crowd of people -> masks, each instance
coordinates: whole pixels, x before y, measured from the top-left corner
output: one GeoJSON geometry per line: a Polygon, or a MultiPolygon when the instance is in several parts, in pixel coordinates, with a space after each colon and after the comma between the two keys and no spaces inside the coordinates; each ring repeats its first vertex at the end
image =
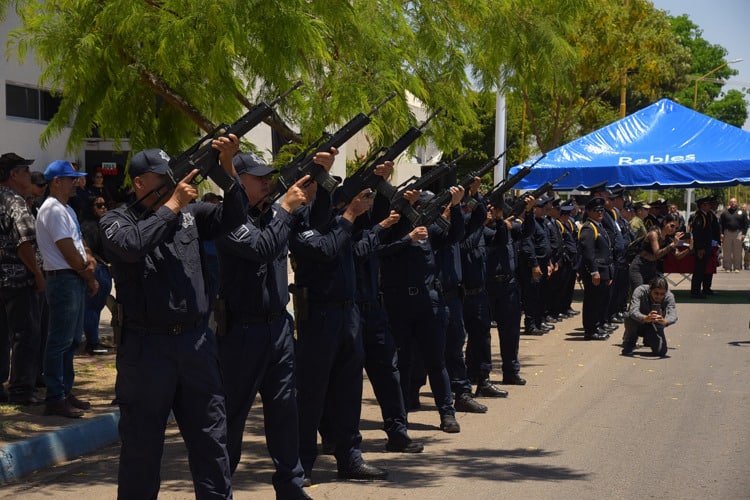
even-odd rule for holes
{"type": "MultiPolygon", "coordinates": [[[[305,175],[276,203],[267,202],[276,172],[254,153],[239,153],[239,140],[232,135],[212,141],[220,165],[235,183],[221,195],[200,195],[191,181],[197,170],[180,180],[171,180],[168,155],[158,148],[141,151],[131,157],[132,200],[115,208],[97,172],[90,189],[85,189],[85,174],[64,159],[49,164],[43,174],[29,171],[33,162],[10,152],[0,157],[1,286],[5,329],[0,341],[0,375],[9,385],[1,400],[21,404],[45,404],[44,414],[79,418],[91,405],[74,394],[73,357],[85,335],[89,355],[110,353],[98,336],[99,315],[115,283],[121,316],[117,360],[116,401],[120,408],[119,498],[154,498],[159,490],[161,453],[168,416],[172,411],[185,441],[197,496],[231,497],[231,480],[240,462],[245,422],[258,394],[262,397],[267,448],[276,469],[272,479],[278,498],[306,498],[318,452],[332,453],[342,479],[380,480],[389,473],[367,462],[361,451],[360,417],[364,369],[381,408],[387,452],[420,454],[425,446],[408,435],[408,414],[421,408],[422,387],[428,382],[442,432],[460,433],[456,412],[487,413],[479,399],[508,397],[508,391],[492,383],[491,328],[499,330],[502,386],[524,386],[519,357],[520,335],[544,335],[565,319],[581,314],[584,340],[605,341],[623,323],[622,355],[633,355],[640,338],[658,357],[668,354],[664,328],[677,321],[674,298],[663,275],[665,259],[693,258],[691,293],[697,299],[710,295],[719,246],[723,245],[723,268],[734,273],[743,269],[742,244],[748,229],[747,213],[733,198],[718,217],[715,198],[704,197],[687,221],[665,200],[631,201],[624,189],[595,184],[584,199],[561,199],[553,192],[492,206],[481,196],[480,180],[439,193],[447,203],[439,220],[416,227],[391,206],[391,200],[370,189],[327,192],[305,175]],[[574,289],[580,281],[583,287],[582,312],[573,308],[574,289]],[[44,402],[35,397],[35,387],[46,386],[44,402]],[[288,283],[288,266],[294,270],[294,283],[288,283]]],[[[439,197],[429,191],[407,191],[408,206],[418,211],[439,197]]],[[[338,151],[316,153],[315,163],[328,172],[338,151]]],[[[390,161],[376,167],[375,174],[388,181],[394,168],[390,161]]]]}

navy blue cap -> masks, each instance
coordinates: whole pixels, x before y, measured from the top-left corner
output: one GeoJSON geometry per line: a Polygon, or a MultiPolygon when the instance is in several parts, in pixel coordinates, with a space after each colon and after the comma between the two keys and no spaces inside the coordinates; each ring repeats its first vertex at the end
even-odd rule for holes
{"type": "Polygon", "coordinates": [[[167,153],[160,149],[156,148],[143,150],[133,155],[130,161],[129,171],[131,179],[145,174],[151,172],[161,175],[167,175],[170,171],[169,164],[170,158],[167,153]]]}
{"type": "Polygon", "coordinates": [[[573,198],[571,198],[560,204],[560,208],[561,212],[571,212],[578,206],[573,198]]]}
{"type": "Polygon", "coordinates": [[[276,170],[270,167],[258,156],[254,153],[249,152],[237,154],[233,159],[233,164],[238,175],[243,174],[248,174],[259,177],[263,177],[269,174],[276,172],[276,170]]]}
{"type": "Polygon", "coordinates": [[[611,194],[611,192],[606,186],[608,181],[604,181],[591,186],[589,190],[591,194],[602,192],[609,194],[611,194]]]}
{"type": "Polygon", "coordinates": [[[553,200],[552,199],[546,195],[542,195],[542,196],[536,199],[535,206],[538,207],[542,207],[547,203],[553,200]]]}
{"type": "Polygon", "coordinates": [[[56,160],[48,165],[44,173],[44,177],[49,181],[59,177],[82,177],[88,175],[84,172],[79,172],[74,169],[69,161],[65,160],[56,160]]]}
{"type": "Polygon", "coordinates": [[[604,209],[605,205],[605,199],[600,197],[594,197],[596,198],[591,198],[586,204],[586,210],[593,210],[604,209]]]}

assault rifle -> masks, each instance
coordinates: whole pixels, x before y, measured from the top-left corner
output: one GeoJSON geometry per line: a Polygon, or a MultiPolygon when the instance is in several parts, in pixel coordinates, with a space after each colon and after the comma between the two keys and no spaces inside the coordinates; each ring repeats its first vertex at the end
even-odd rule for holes
{"type": "Polygon", "coordinates": [[[443,108],[439,108],[417,127],[413,126],[389,147],[381,148],[369,156],[355,173],[345,179],[340,189],[341,193],[341,200],[344,204],[348,203],[363,190],[369,188],[389,198],[393,193],[388,190],[389,184],[387,180],[374,173],[376,167],[388,161],[394,161],[418,138],[422,135],[424,130],[429,123],[443,108]]]}
{"type": "MultiPolygon", "coordinates": [[[[437,195],[424,206],[419,209],[421,217],[417,225],[424,226],[428,226],[435,221],[443,230],[447,230],[450,225],[450,221],[442,216],[443,212],[446,206],[451,202],[452,196],[449,187],[437,195]]],[[[481,178],[492,170],[500,161],[507,151],[507,149],[503,153],[487,161],[478,169],[467,174],[457,185],[468,191],[470,185],[474,182],[477,177],[481,178]]]]}
{"type": "Polygon", "coordinates": [[[275,99],[270,103],[261,102],[257,104],[244,115],[232,124],[221,124],[208,134],[203,137],[179,156],[170,159],[169,164],[171,170],[169,180],[172,188],[193,170],[198,168],[199,172],[192,180],[191,184],[197,184],[208,178],[215,182],[222,190],[227,191],[235,184],[235,179],[224,171],[218,162],[219,151],[213,149],[211,144],[214,139],[232,134],[240,138],[274,113],[274,107],[288,95],[302,85],[302,81],[298,81],[289,89],[275,99]]]}
{"type": "Polygon", "coordinates": [[[469,154],[472,150],[468,150],[449,162],[442,162],[420,177],[413,176],[398,186],[394,187],[389,184],[386,189],[386,196],[390,198],[391,202],[391,209],[397,212],[408,219],[414,228],[417,226],[421,218],[420,213],[411,206],[404,196],[407,191],[416,190],[423,190],[456,168],[458,162],[469,154]]]}
{"type": "Polygon", "coordinates": [[[531,165],[523,167],[512,176],[499,182],[484,196],[488,203],[489,204],[495,207],[502,207],[506,193],[512,189],[517,184],[530,173],[532,168],[541,160],[546,157],[546,153],[545,153],[534,161],[531,165]]]}
{"type": "Polygon", "coordinates": [[[371,122],[372,117],[384,105],[395,96],[397,92],[392,92],[389,96],[374,107],[368,114],[360,113],[353,118],[332,135],[325,133],[309,148],[280,169],[280,173],[276,185],[263,201],[269,206],[281,197],[293,184],[306,175],[310,175],[312,181],[317,182],[320,187],[328,192],[333,192],[339,182],[329,175],[323,167],[314,163],[313,158],[317,152],[329,152],[331,148],[339,148],[353,136],[371,122]]]}
{"type": "MultiPolygon", "coordinates": [[[[553,181],[549,182],[549,181],[544,184],[528,194],[535,198],[537,198],[544,193],[552,188],[556,184],[569,175],[569,172],[565,172],[565,173],[553,181]]],[[[526,208],[526,204],[523,196],[517,200],[516,200],[512,207],[510,215],[514,217],[518,217],[524,212],[526,208]]]]}

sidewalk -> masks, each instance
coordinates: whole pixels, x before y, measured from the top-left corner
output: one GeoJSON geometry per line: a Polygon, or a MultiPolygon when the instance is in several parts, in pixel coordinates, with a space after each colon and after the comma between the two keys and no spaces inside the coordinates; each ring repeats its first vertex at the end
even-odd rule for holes
{"type": "MultiPolygon", "coordinates": [[[[22,429],[26,439],[0,438],[0,485],[17,481],[31,473],[93,452],[118,441],[117,427],[119,412],[111,403],[114,393],[114,355],[93,357],[84,355],[76,357],[77,382],[76,389],[79,393],[92,401],[93,407],[82,420],[72,420],[61,417],[46,417],[41,415],[43,407],[22,407],[0,406],[7,409],[0,413],[3,420],[0,430],[4,429],[9,418],[7,411],[14,412],[13,419],[28,425],[28,429],[22,429]]],[[[714,286],[718,294],[702,302],[689,298],[689,279],[671,287],[676,293],[678,304],[700,302],[706,306],[731,303],[748,303],[748,281],[750,270],[739,274],[718,273],[714,278],[714,286]]],[[[363,405],[363,419],[379,420],[377,406],[368,401],[368,405],[363,405]]],[[[102,318],[102,336],[112,335],[108,325],[109,316],[105,308],[102,318]]],[[[493,330],[493,356],[497,351],[496,334],[493,330]]],[[[371,389],[366,381],[366,397],[372,399],[371,389]]],[[[579,326],[580,319],[572,319],[570,326],[579,326]]],[[[670,282],[679,281],[679,275],[670,275],[670,282]]]]}

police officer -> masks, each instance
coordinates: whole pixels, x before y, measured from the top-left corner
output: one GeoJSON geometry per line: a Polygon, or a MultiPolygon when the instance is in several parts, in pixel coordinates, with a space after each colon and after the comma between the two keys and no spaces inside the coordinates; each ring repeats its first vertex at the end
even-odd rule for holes
{"type": "Polygon", "coordinates": [[[691,297],[699,299],[703,299],[707,297],[702,290],[704,283],[706,274],[706,269],[709,259],[712,258],[712,235],[711,220],[710,197],[704,197],[695,201],[698,208],[692,218],[691,225],[691,232],[693,240],[694,262],[694,268],[691,280],[691,297]]]}
{"type": "Polygon", "coordinates": [[[495,386],[490,380],[491,365],[491,317],[489,296],[487,292],[487,268],[486,261],[487,255],[484,232],[486,223],[488,223],[488,211],[484,200],[478,191],[480,179],[477,179],[470,187],[471,198],[461,206],[464,211],[464,219],[470,229],[460,245],[463,282],[463,318],[467,335],[466,352],[467,376],[477,382],[475,397],[507,397],[508,392],[495,386]],[[470,221],[473,219],[479,221],[476,229],[470,221]]]}
{"type": "Polygon", "coordinates": [[[562,313],[559,306],[560,294],[565,277],[564,272],[565,263],[563,261],[565,251],[562,225],[557,220],[560,214],[561,198],[554,198],[545,204],[545,212],[543,220],[550,242],[550,272],[543,291],[543,298],[545,305],[545,317],[544,322],[554,324],[566,318],[562,313]]]}
{"type": "MultiPolygon", "coordinates": [[[[441,420],[440,429],[448,433],[460,433],[460,426],[456,420],[450,382],[445,363],[447,312],[441,285],[437,277],[438,270],[435,255],[435,249],[460,241],[464,231],[464,225],[451,222],[447,232],[437,224],[412,228],[406,219],[402,218],[389,234],[389,238],[378,251],[381,261],[381,288],[399,353],[399,367],[404,398],[411,394],[413,355],[415,346],[423,361],[441,420]]],[[[464,194],[463,188],[451,187],[450,221],[461,220],[460,202],[464,194]]],[[[425,203],[433,196],[430,192],[409,191],[404,195],[412,204],[425,203]]]]}
{"type": "Polygon", "coordinates": [[[559,287],[553,295],[554,312],[563,317],[571,317],[580,313],[571,308],[579,260],[577,246],[577,228],[570,216],[575,209],[575,202],[572,198],[559,204],[559,208],[555,212],[555,221],[558,226],[563,241],[561,258],[558,264],[558,279],[559,287]]]}
{"type": "MultiPolygon", "coordinates": [[[[201,239],[213,239],[234,229],[246,220],[247,196],[238,182],[226,191],[224,204],[192,203],[198,196],[197,189],[190,182],[199,171],[194,169],[171,190],[168,183],[169,158],[163,150],[149,149],[132,155],[129,169],[137,202],[110,211],[100,219],[105,251],[111,263],[119,301],[123,310],[122,340],[117,353],[116,397],[121,411],[119,426],[121,443],[118,496],[122,499],[157,498],[160,480],[160,467],[166,422],[172,410],[186,443],[197,498],[232,498],[227,441],[225,399],[219,368],[214,332],[208,328],[209,300],[201,262],[201,239]]],[[[221,166],[229,176],[237,176],[231,160],[238,149],[239,139],[232,135],[212,141],[218,151],[221,166]]]]}
{"type": "MultiPolygon", "coordinates": [[[[267,447],[276,468],[273,483],[278,498],[294,499],[310,497],[303,491],[304,472],[299,459],[298,419],[296,398],[293,321],[286,308],[289,301],[287,257],[289,236],[296,226],[295,210],[311,198],[315,186],[304,187],[310,176],[305,176],[288,190],[281,202],[268,207],[265,200],[270,191],[274,171],[253,153],[242,153],[234,157],[235,168],[248,195],[250,208],[247,221],[230,233],[216,240],[220,269],[219,306],[215,315],[217,322],[225,321],[224,334],[218,337],[219,357],[227,400],[227,443],[231,472],[235,472],[240,459],[243,435],[247,416],[259,390],[262,398],[267,447]]],[[[318,162],[331,165],[333,156],[327,153],[319,153],[318,162]]]]}
{"type": "MultiPolygon", "coordinates": [[[[299,416],[300,457],[307,485],[312,482],[312,469],[317,456],[317,433],[326,405],[326,397],[332,398],[330,418],[339,477],[346,479],[377,480],[387,477],[386,471],[366,463],[361,454],[359,425],[362,394],[364,353],[359,310],[355,301],[356,286],[352,239],[354,221],[371,207],[372,201],[367,191],[357,194],[341,214],[315,220],[311,212],[307,211],[301,222],[299,231],[290,240],[290,248],[295,264],[296,299],[306,312],[297,316],[297,397],[299,416]]],[[[319,189],[316,196],[330,198],[330,194],[319,189]]]]}
{"type": "Polygon", "coordinates": [[[530,196],[526,197],[526,207],[522,222],[504,216],[510,213],[510,206],[490,206],[493,217],[494,227],[488,227],[485,233],[487,248],[487,285],[491,314],[497,323],[500,342],[500,351],[502,362],[503,384],[516,385],[526,385],[526,380],[519,375],[521,366],[518,360],[518,353],[520,337],[521,307],[521,291],[517,275],[518,258],[517,245],[522,241],[530,238],[536,228],[533,212],[536,200],[530,196]]]}
{"type": "Polygon", "coordinates": [[[611,322],[612,314],[612,307],[622,292],[623,286],[626,294],[629,285],[627,272],[628,268],[625,258],[626,245],[621,229],[617,222],[618,215],[614,209],[612,191],[606,187],[606,181],[591,187],[590,191],[592,197],[601,197],[605,202],[605,209],[601,225],[607,233],[613,249],[612,259],[613,267],[611,278],[612,282],[608,289],[610,294],[604,312],[605,322],[601,327],[608,331],[615,331],[620,325],[611,322]]]}
{"type": "Polygon", "coordinates": [[[581,259],[580,273],[584,288],[582,320],[585,340],[605,340],[609,338],[609,332],[602,327],[606,322],[607,304],[609,297],[613,268],[612,260],[613,250],[609,235],[602,224],[605,212],[605,200],[600,197],[593,197],[586,204],[587,221],[580,227],[579,236],[581,259]]]}
{"type": "MultiPolygon", "coordinates": [[[[544,322],[545,312],[544,294],[546,283],[550,270],[550,259],[551,251],[549,235],[544,220],[545,206],[552,199],[543,195],[535,201],[534,212],[534,230],[531,235],[523,239],[520,245],[519,262],[519,271],[523,300],[523,307],[525,314],[525,334],[530,335],[542,335],[548,331],[554,329],[554,325],[544,322]]],[[[497,317],[493,316],[497,322],[497,317]]]]}
{"type": "Polygon", "coordinates": [[[629,263],[626,258],[626,254],[625,250],[634,239],[634,233],[632,233],[628,222],[622,214],[625,202],[624,197],[624,188],[611,188],[609,199],[611,205],[608,209],[608,213],[612,218],[616,225],[616,229],[622,239],[624,248],[622,255],[615,263],[615,275],[613,281],[613,289],[608,310],[608,315],[610,323],[623,323],[628,305],[629,279],[629,263]]]}

